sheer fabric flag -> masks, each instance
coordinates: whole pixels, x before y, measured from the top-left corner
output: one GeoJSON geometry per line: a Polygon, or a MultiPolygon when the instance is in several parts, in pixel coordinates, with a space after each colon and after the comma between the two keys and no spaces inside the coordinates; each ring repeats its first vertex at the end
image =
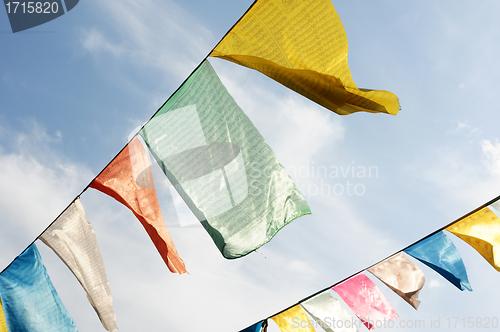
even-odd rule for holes
{"type": "Polygon", "coordinates": [[[36,245],[33,244],[14,260],[0,275],[0,294],[3,306],[7,327],[9,332],[58,332],[62,331],[69,332],[73,332],[77,331],[76,325],[65,308],[52,284],[44,266],[36,245]]]}
{"type": "Polygon", "coordinates": [[[377,323],[398,318],[397,314],[388,301],[375,284],[362,272],[333,287],[333,289],[346,303],[369,330],[375,329],[377,323]]]}
{"type": "Polygon", "coordinates": [[[428,266],[444,277],[459,289],[472,291],[467,275],[465,267],[460,254],[455,246],[449,238],[442,231],[417,243],[404,251],[405,252],[428,266]]]}
{"type": "Polygon", "coordinates": [[[208,61],[204,61],[183,85],[145,126],[140,133],[157,161],[171,182],[192,211],[210,235],[224,257],[232,259],[241,257],[255,250],[272,239],[279,230],[297,217],[310,213],[309,207],[291,179],[261,135],[229,94],[208,61]]]}
{"type": "Polygon", "coordinates": [[[184,263],[178,254],[163,218],[158,201],[149,161],[146,152],[138,138],[136,136],[124,149],[102,172],[89,186],[94,188],[114,198],[132,211],[144,227],[171,272],[180,274],[187,273],[184,263]]]}
{"type": "Polygon", "coordinates": [[[341,21],[330,0],[257,0],[251,8],[214,49],[210,56],[222,58],[258,71],[330,110],[342,115],[349,114],[360,111],[397,114],[399,110],[398,98],[392,92],[363,89],[358,89],[353,80],[348,65],[347,57],[348,49],[347,37],[341,21]]]}
{"type": "Polygon", "coordinates": [[[327,332],[357,332],[358,330],[352,316],[351,316],[345,311],[340,302],[336,299],[327,291],[326,291],[300,304],[308,314],[327,332]]]}
{"type": "Polygon", "coordinates": [[[53,250],[69,268],[78,280],[84,289],[91,304],[98,315],[104,328],[109,331],[117,331],[116,318],[113,306],[111,292],[104,264],[97,242],[96,236],[91,224],[87,221],[83,207],[77,198],[39,238],[43,242],[53,250]]]}
{"type": "Polygon", "coordinates": [[[446,228],[446,229],[466,242],[478,251],[496,270],[500,271],[500,218],[494,213],[490,207],[486,207],[471,215],[446,228]]]}
{"type": "Polygon", "coordinates": [[[260,322],[255,324],[240,331],[241,332],[261,332],[263,321],[260,322]]]}
{"type": "Polygon", "coordinates": [[[5,318],[3,307],[1,300],[0,298],[0,332],[8,332],[8,330],[5,318]]]}
{"type": "Polygon", "coordinates": [[[402,253],[398,253],[378,264],[368,269],[369,271],[416,309],[417,309],[420,303],[418,299],[419,293],[425,282],[425,277],[423,272],[402,253]]]}
{"type": "Polygon", "coordinates": [[[271,317],[278,326],[282,332],[315,332],[312,322],[308,318],[306,314],[300,305],[297,305],[275,316],[271,317]]]}

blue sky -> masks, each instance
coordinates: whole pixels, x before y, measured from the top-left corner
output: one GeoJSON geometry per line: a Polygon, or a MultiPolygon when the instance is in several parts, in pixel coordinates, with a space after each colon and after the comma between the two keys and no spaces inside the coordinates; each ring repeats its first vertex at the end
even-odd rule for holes
{"type": "MultiPolygon", "coordinates": [[[[375,263],[486,202],[500,194],[500,150],[497,107],[500,84],[500,25],[497,18],[500,6],[497,1],[423,1],[356,0],[333,2],[347,32],[349,44],[349,64],[355,83],[360,87],[393,91],[399,97],[402,109],[397,116],[361,113],[341,117],[317,105],[256,72],[219,59],[210,60],[226,87],[263,135],[308,200],[314,215],[299,218],[283,229],[271,242],[243,259],[225,261],[202,227],[180,227],[186,216],[175,205],[158,169],[155,174],[164,215],[178,250],[191,274],[182,276],[170,274],[139,222],[124,206],[90,188],[82,197],[82,203],[95,230],[109,277],[120,331],[176,330],[237,331],[288,306],[313,293],[375,263]],[[321,166],[345,171],[345,176],[317,175],[321,166]],[[361,177],[346,171],[372,168],[371,176],[361,177]],[[358,194],[347,194],[348,182],[359,189],[358,194]],[[336,185],[337,193],[328,191],[336,185]]],[[[0,263],[4,268],[65,208],[126,143],[130,137],[176,89],[248,7],[252,1],[135,1],[82,0],[72,11],[49,23],[12,35],[5,11],[0,11],[0,263]]],[[[386,287],[375,280],[403,320],[424,320],[426,328],[412,330],[429,331],[431,320],[440,319],[442,328],[448,327],[448,317],[498,318],[499,274],[472,249],[451,235],[465,262],[473,292],[460,292],[432,271],[417,263],[426,275],[426,283],[420,295],[421,305],[417,312],[386,287]]],[[[37,243],[57,291],[82,332],[104,330],[75,278],[49,249],[37,243]]]]}

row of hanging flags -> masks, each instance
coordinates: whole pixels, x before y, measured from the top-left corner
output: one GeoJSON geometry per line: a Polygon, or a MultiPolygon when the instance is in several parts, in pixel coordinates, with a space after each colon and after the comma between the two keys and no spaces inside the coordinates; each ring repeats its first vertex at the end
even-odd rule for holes
{"type": "MultiPolygon", "coordinates": [[[[171,272],[185,274],[187,270],[175,247],[160,210],[147,151],[151,153],[169,180],[209,234],[224,257],[233,259],[245,256],[271,240],[279,230],[296,218],[311,213],[308,204],[259,132],[227,91],[206,57],[179,88],[107,166],[36,240],[0,273],[0,332],[31,331],[77,331],[77,327],[62,303],[50,280],[35,243],[38,238],[56,253],[77,278],[106,330],[117,331],[116,319],[108,280],[93,228],[87,220],[79,197],[90,187],[109,195],[130,209],[144,227],[171,272]],[[257,164],[267,170],[259,178],[251,177],[249,166],[257,164]]],[[[391,92],[356,88],[347,63],[347,38],[341,22],[330,0],[257,0],[209,54],[256,70],[341,116],[360,111],[397,114],[399,110],[398,98],[391,92]]],[[[424,283],[424,273],[406,257],[411,256],[430,267],[460,289],[471,290],[461,256],[442,229],[367,269],[416,309],[419,305],[418,294],[424,283]]],[[[471,245],[499,271],[500,259],[496,253],[500,245],[499,202],[489,206],[484,206],[445,228],[471,245]]],[[[397,318],[397,314],[373,282],[362,272],[333,285],[333,289],[356,314],[369,329],[375,328],[372,321],[397,318]]],[[[326,289],[271,317],[283,331],[315,331],[308,320],[307,314],[328,332],[332,331],[327,323],[327,317],[348,320],[348,315],[337,300],[326,289]],[[298,320],[308,322],[307,328],[296,328],[292,325],[298,320]]],[[[259,331],[266,328],[266,319],[242,331],[259,331]]],[[[355,331],[355,327],[335,330],[355,331]]]]}

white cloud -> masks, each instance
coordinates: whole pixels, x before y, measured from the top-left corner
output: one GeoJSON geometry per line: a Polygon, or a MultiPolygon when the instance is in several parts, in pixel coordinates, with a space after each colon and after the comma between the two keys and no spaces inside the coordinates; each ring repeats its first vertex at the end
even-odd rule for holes
{"type": "Polygon", "coordinates": [[[5,253],[1,258],[0,264],[4,266],[25,248],[71,201],[85,185],[85,181],[92,178],[91,172],[85,167],[69,161],[55,152],[53,148],[61,138],[48,135],[45,130],[34,121],[30,121],[28,130],[24,132],[15,132],[2,128],[2,142],[0,154],[0,209],[2,213],[2,231],[0,243],[0,250],[5,253]],[[7,138],[11,140],[8,144],[7,138]]]}
{"type": "Polygon", "coordinates": [[[112,30],[101,27],[83,27],[82,43],[84,48],[93,54],[108,53],[115,58],[122,59],[131,62],[136,66],[159,69],[170,75],[175,75],[178,79],[183,79],[209,51],[213,38],[210,32],[204,28],[189,14],[176,4],[170,1],[126,0],[122,1],[93,1],[94,6],[101,7],[94,11],[106,16],[112,30]]]}
{"type": "Polygon", "coordinates": [[[124,51],[123,47],[118,45],[114,45],[108,41],[104,35],[96,29],[92,27],[92,29],[84,31],[83,44],[84,48],[90,52],[97,54],[101,52],[108,52],[115,56],[121,55],[124,51]]]}
{"type": "Polygon", "coordinates": [[[458,121],[456,128],[447,132],[446,135],[455,134],[457,135],[460,134],[476,135],[478,134],[480,130],[478,127],[474,127],[469,123],[466,121],[458,121]]]}
{"type": "Polygon", "coordinates": [[[492,175],[500,175],[500,144],[497,140],[496,144],[494,144],[489,140],[484,140],[480,142],[484,158],[483,161],[485,165],[489,171],[492,175]]]}
{"type": "Polygon", "coordinates": [[[432,289],[441,287],[442,285],[439,280],[436,279],[432,279],[432,281],[431,279],[429,283],[428,281],[428,288],[432,289]]]}

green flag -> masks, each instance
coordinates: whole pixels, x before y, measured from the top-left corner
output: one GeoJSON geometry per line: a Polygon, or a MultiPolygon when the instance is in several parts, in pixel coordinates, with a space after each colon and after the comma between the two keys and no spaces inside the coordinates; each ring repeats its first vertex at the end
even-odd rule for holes
{"type": "Polygon", "coordinates": [[[204,61],[199,67],[144,127],[140,133],[157,161],[170,181],[213,239],[223,256],[230,259],[244,256],[270,241],[279,230],[297,217],[310,213],[309,206],[273,152],[253,124],[236,103],[224,86],[208,61],[204,61]]]}

